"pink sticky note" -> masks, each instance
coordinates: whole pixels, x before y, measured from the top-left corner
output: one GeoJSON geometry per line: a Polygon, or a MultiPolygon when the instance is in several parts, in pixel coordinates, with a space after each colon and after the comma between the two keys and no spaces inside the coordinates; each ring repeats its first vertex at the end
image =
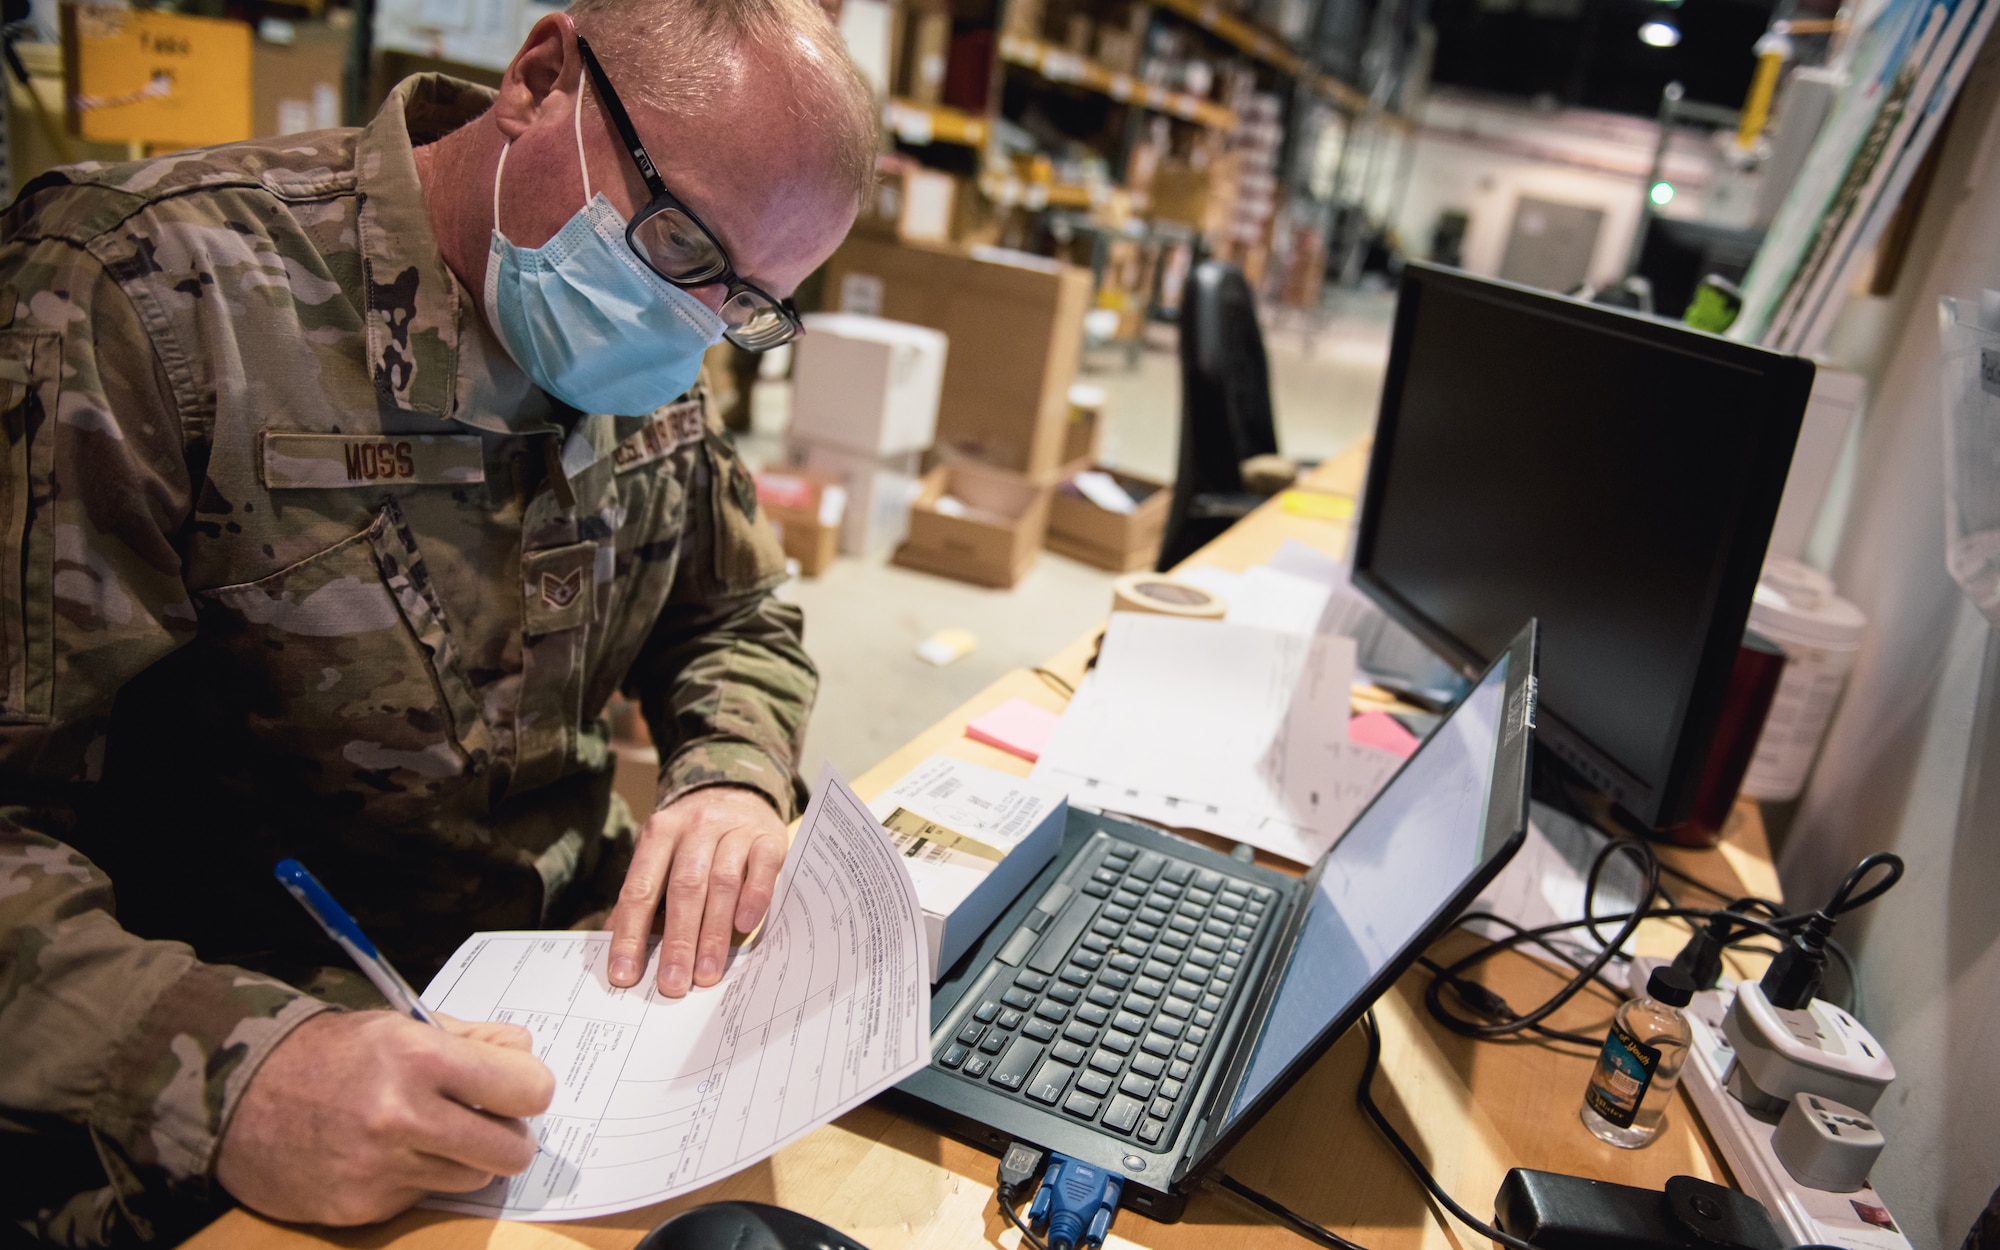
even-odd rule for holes
{"type": "Polygon", "coordinates": [[[969,722],[965,732],[968,737],[1031,761],[1036,761],[1052,737],[1059,722],[1059,715],[1017,698],[1012,699],[989,712],[969,722]]]}
{"type": "Polygon", "coordinates": [[[1401,758],[1407,758],[1415,752],[1420,744],[1419,739],[1388,714],[1380,711],[1372,711],[1352,717],[1349,727],[1349,740],[1389,751],[1401,758]]]}

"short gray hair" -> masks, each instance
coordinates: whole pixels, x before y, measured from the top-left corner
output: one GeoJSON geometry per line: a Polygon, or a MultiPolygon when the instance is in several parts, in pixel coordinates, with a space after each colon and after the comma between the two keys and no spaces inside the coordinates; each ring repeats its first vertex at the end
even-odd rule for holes
{"type": "Polygon", "coordinates": [[[574,0],[567,13],[604,62],[623,75],[616,79],[620,94],[675,117],[704,117],[739,88],[744,52],[759,49],[782,65],[792,120],[820,132],[827,140],[828,174],[864,198],[873,184],[878,143],[876,112],[871,90],[848,55],[843,39],[816,0],[574,0]]]}

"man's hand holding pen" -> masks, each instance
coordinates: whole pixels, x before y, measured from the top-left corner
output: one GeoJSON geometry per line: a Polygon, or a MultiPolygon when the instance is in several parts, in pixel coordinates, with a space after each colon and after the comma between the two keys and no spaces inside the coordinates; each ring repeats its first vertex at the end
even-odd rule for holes
{"type": "Polygon", "coordinates": [[[374,1222],[404,1209],[431,1192],[467,1192],[484,1187],[495,1175],[515,1175],[528,1168],[537,1150],[525,1120],[548,1109],[555,1085],[552,1072],[530,1052],[531,1034],[514,1025],[463,1022],[440,1016],[435,1029],[392,1011],[328,1012],[305,1022],[273,1050],[248,1086],[223,1137],[215,1165],[215,1178],[238,1200],[264,1215],[283,1220],[343,1225],[374,1222]],[[315,1168],[300,1169],[300,1159],[314,1159],[315,1168]]]}

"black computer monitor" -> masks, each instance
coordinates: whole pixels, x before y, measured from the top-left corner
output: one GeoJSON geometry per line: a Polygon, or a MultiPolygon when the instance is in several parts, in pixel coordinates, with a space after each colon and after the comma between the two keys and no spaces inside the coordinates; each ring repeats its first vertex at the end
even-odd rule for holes
{"type": "Polygon", "coordinates": [[[1541,760],[1556,759],[1622,822],[1658,830],[1686,818],[1708,752],[1815,373],[1812,364],[1669,323],[1414,263],[1404,273],[1353,563],[1354,582],[1465,674],[1475,673],[1504,649],[1523,618],[1540,617],[1543,627],[1541,760]]]}

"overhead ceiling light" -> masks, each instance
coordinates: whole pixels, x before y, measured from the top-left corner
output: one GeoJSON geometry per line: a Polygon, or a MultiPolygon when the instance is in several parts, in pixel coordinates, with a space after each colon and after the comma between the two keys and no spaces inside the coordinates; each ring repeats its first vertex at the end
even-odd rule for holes
{"type": "Polygon", "coordinates": [[[1644,22],[1639,28],[1638,35],[1642,42],[1657,48],[1673,48],[1680,42],[1681,34],[1677,27],[1670,22],[1655,20],[1644,22]]]}
{"type": "Polygon", "coordinates": [[[1675,190],[1671,183],[1663,180],[1652,185],[1649,195],[1652,202],[1657,206],[1664,206],[1671,202],[1675,195],[1675,190]]]}

